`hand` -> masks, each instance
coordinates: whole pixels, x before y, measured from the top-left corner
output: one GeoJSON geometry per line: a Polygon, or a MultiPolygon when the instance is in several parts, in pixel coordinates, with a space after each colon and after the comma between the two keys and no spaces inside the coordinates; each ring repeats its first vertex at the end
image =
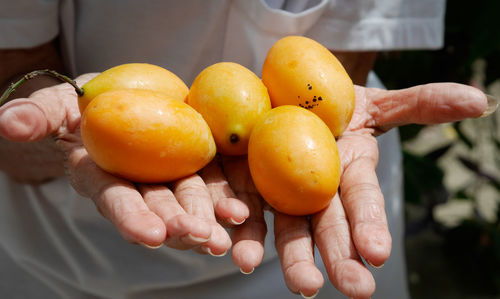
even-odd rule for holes
{"type": "MultiPolygon", "coordinates": [[[[20,181],[29,182],[40,181],[64,174],[64,168],[76,192],[93,200],[100,213],[114,224],[119,232],[127,241],[151,247],[157,247],[163,244],[176,249],[193,249],[198,252],[216,255],[224,254],[231,246],[231,240],[226,231],[216,220],[238,223],[243,222],[248,215],[248,207],[235,198],[212,199],[209,190],[201,178],[196,174],[167,185],[135,184],[102,171],[90,158],[82,144],[79,132],[80,114],[78,109],[76,93],[68,83],[39,90],[27,98],[14,99],[0,108],[0,136],[4,138],[0,144],[0,150],[4,152],[8,150],[13,156],[1,155],[0,168],[9,175],[20,181]]],[[[91,78],[93,74],[87,74],[76,79],[80,86],[91,78]]]]}
{"type": "Polygon", "coordinates": [[[335,198],[327,209],[313,216],[311,221],[315,241],[325,263],[330,280],[342,293],[355,298],[369,298],[375,290],[375,283],[370,273],[361,262],[361,256],[370,264],[377,267],[381,266],[389,258],[391,247],[391,239],[387,225],[383,196],[375,172],[378,160],[377,142],[375,136],[398,126],[412,123],[431,124],[456,121],[466,118],[479,116],[486,108],[486,97],[482,92],[467,86],[449,83],[424,85],[402,90],[389,91],[356,86],[356,108],[349,127],[338,141],[342,164],[342,172],[339,196],[335,198]]]}
{"type": "MultiPolygon", "coordinates": [[[[323,277],[314,263],[314,244],[318,247],[332,284],[349,298],[368,298],[375,292],[375,282],[371,274],[361,260],[362,256],[371,266],[380,267],[389,257],[392,243],[387,223],[384,206],[384,201],[375,171],[378,161],[378,148],[375,136],[397,126],[411,123],[430,124],[457,121],[466,118],[479,116],[486,108],[486,97],[482,92],[467,86],[449,83],[423,85],[403,90],[389,91],[356,86],[356,108],[348,129],[338,140],[338,144],[342,166],[341,182],[338,193],[327,208],[309,218],[289,216],[274,211],[275,245],[280,258],[286,284],[292,292],[310,296],[316,294],[323,284],[323,277]]],[[[223,166],[229,182],[236,195],[249,206],[250,216],[243,225],[237,227],[233,234],[233,260],[245,272],[249,272],[261,262],[263,254],[263,245],[266,228],[263,218],[262,204],[250,178],[246,159],[238,158],[225,158],[223,166]]]]}

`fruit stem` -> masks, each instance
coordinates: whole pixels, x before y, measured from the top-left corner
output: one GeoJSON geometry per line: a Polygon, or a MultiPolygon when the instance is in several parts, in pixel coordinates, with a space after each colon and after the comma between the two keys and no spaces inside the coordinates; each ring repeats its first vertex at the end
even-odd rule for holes
{"type": "Polygon", "coordinates": [[[76,84],[76,82],[70,78],[55,71],[47,69],[41,70],[36,70],[29,73],[25,75],[20,79],[16,82],[10,84],[6,91],[4,92],[0,98],[0,107],[11,93],[15,91],[18,87],[28,80],[32,79],[39,75],[49,75],[69,84],[73,86],[78,96],[82,96],[84,94],[84,90],[76,84]]]}

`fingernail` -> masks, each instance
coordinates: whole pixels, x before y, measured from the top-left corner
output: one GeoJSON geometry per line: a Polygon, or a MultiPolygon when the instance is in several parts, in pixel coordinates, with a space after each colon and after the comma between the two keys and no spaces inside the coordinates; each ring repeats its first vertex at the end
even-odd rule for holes
{"type": "Polygon", "coordinates": [[[316,297],[318,293],[318,290],[317,292],[310,296],[307,296],[305,295],[301,292],[299,292],[302,297],[307,299],[311,299],[316,297]]]}
{"type": "Polygon", "coordinates": [[[226,251],[221,254],[217,254],[219,255],[212,253],[212,252],[210,248],[205,246],[201,246],[202,251],[203,251],[211,255],[212,256],[217,257],[221,257],[226,255],[227,251],[226,251]]]}
{"type": "Polygon", "coordinates": [[[499,105],[500,100],[493,96],[486,94],[487,100],[487,109],[482,113],[480,117],[486,117],[494,113],[497,109],[499,105]]]}
{"type": "Polygon", "coordinates": [[[196,237],[194,236],[190,233],[188,233],[188,234],[180,238],[184,242],[195,244],[204,243],[208,241],[210,239],[208,238],[196,237]]]}
{"type": "Polygon", "coordinates": [[[378,269],[382,268],[384,265],[385,264],[382,264],[378,266],[373,265],[373,264],[368,261],[366,262],[372,267],[378,269]]]}
{"type": "Polygon", "coordinates": [[[139,243],[140,245],[146,248],[151,249],[157,249],[163,246],[163,243],[154,246],[150,245],[140,242],[139,243]]]}
{"type": "Polygon", "coordinates": [[[234,225],[239,225],[245,222],[246,219],[241,220],[243,221],[238,222],[236,221],[232,218],[228,218],[228,222],[234,225]]]}
{"type": "Polygon", "coordinates": [[[252,270],[248,272],[246,272],[242,269],[240,267],[240,272],[246,275],[249,275],[253,273],[255,268],[252,268],[252,270]]]}

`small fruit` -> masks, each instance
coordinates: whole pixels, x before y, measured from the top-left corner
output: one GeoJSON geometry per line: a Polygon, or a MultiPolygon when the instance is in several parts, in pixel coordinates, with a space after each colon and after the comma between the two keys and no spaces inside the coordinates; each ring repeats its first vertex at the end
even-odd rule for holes
{"type": "Polygon", "coordinates": [[[355,95],[352,81],[341,64],[331,52],[319,43],[309,38],[298,36],[288,36],[277,41],[269,51],[264,63],[262,73],[262,80],[268,89],[273,107],[284,105],[298,105],[315,113],[325,122],[336,137],[341,135],[350,121],[355,105],[355,95]]]}
{"type": "Polygon", "coordinates": [[[267,90],[260,79],[252,72],[239,64],[228,62],[221,62],[208,67],[199,74],[191,86],[188,97],[188,103],[201,114],[207,122],[214,136],[218,151],[223,154],[234,155],[242,155],[247,153],[248,141],[251,132],[257,120],[272,108],[267,90]]]}
{"type": "Polygon", "coordinates": [[[336,141],[330,130],[320,118],[313,113],[297,106],[284,105],[273,109],[264,116],[254,127],[249,142],[248,159],[251,175],[258,191],[273,208],[283,213],[293,215],[307,215],[320,211],[328,205],[336,193],[339,184],[340,172],[340,161],[336,141]]]}
{"type": "Polygon", "coordinates": [[[95,97],[89,104],[82,115],[81,132],[83,143],[93,161],[100,167],[106,171],[135,182],[159,183],[175,180],[194,173],[203,167],[214,157],[216,150],[213,138],[208,126],[200,114],[184,102],[168,97],[162,93],[138,89],[124,89],[105,92],[95,97]]]}
{"type": "Polygon", "coordinates": [[[99,94],[108,91],[122,89],[128,89],[133,88],[150,90],[164,93],[169,97],[183,101],[185,101],[188,91],[188,87],[181,79],[171,72],[159,66],[143,63],[129,63],[113,67],[101,73],[82,86],[84,93],[78,100],[80,112],[83,114],[83,112],[90,101],[99,94]]]}

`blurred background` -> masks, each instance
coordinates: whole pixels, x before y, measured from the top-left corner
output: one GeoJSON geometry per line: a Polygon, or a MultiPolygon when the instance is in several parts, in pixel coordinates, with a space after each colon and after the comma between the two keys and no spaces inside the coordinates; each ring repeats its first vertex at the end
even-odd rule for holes
{"type": "MultiPolygon", "coordinates": [[[[406,220],[406,248],[408,263],[408,278],[412,298],[500,298],[500,112],[486,118],[466,120],[458,123],[430,126],[411,125],[401,128],[400,134],[403,144],[406,220]]],[[[398,89],[420,84],[449,81],[469,84],[500,98],[500,26],[496,25],[500,10],[500,0],[478,1],[453,0],[447,2],[445,44],[444,48],[436,51],[411,51],[382,53],[374,69],[388,89],[398,89]]]]}

